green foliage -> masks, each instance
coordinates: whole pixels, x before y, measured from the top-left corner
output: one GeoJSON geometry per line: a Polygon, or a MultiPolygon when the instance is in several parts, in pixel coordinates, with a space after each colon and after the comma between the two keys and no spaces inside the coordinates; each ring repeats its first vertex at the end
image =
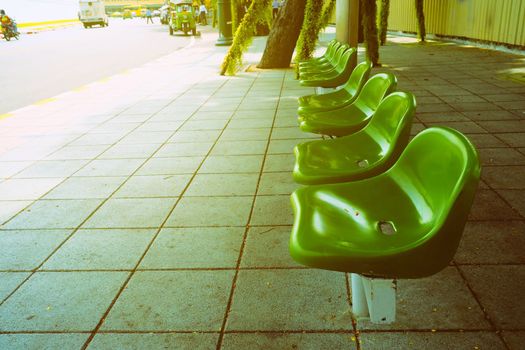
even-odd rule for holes
{"type": "Polygon", "coordinates": [[[223,61],[221,68],[221,75],[234,75],[242,65],[242,56],[249,46],[254,35],[257,23],[261,21],[261,18],[264,18],[267,11],[270,5],[270,0],[253,0],[247,12],[241,21],[235,33],[232,45],[223,61]]]}
{"type": "Polygon", "coordinates": [[[296,57],[296,61],[304,60],[312,57],[316,45],[321,22],[320,20],[323,7],[323,1],[315,0],[307,0],[305,11],[305,15],[303,23],[297,44],[296,50],[297,52],[296,57]]]}
{"type": "Polygon", "coordinates": [[[325,0],[325,4],[323,8],[319,25],[320,29],[324,28],[328,25],[333,12],[334,12],[336,3],[336,0],[325,0]]]}
{"type": "Polygon", "coordinates": [[[380,44],[383,45],[386,43],[387,32],[388,28],[388,20],[389,14],[390,0],[382,0],[381,2],[380,21],[379,32],[380,44]]]}
{"type": "Polygon", "coordinates": [[[377,15],[377,6],[376,1],[362,0],[360,2],[360,6],[362,6],[363,12],[362,10],[363,16],[362,21],[364,33],[364,37],[366,48],[367,59],[375,66],[380,66],[379,62],[379,45],[377,31],[377,25],[376,21],[377,15]]]}
{"type": "Polygon", "coordinates": [[[419,35],[421,42],[425,42],[426,30],[425,25],[425,21],[423,5],[423,0],[415,0],[416,11],[418,23],[419,35]]]}

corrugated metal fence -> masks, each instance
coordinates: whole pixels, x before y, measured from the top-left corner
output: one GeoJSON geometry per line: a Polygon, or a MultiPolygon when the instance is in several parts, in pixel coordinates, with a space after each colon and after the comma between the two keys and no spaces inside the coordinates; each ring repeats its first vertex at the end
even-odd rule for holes
{"type": "MultiPolygon", "coordinates": [[[[427,33],[452,37],[467,38],[497,43],[501,43],[524,47],[525,43],[525,0],[424,0],[424,6],[426,27],[427,33]]],[[[389,30],[412,32],[417,32],[417,22],[414,0],[390,0],[389,30]]],[[[379,11],[381,1],[377,2],[379,11]]]]}

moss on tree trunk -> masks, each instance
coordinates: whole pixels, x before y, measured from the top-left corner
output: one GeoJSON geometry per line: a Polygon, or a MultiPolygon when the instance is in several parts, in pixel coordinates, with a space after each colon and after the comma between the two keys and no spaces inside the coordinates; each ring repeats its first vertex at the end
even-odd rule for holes
{"type": "Polygon", "coordinates": [[[388,20],[389,14],[390,0],[383,0],[381,1],[380,22],[380,27],[379,32],[380,44],[383,45],[386,43],[387,34],[388,28],[388,20]]]}
{"type": "Polygon", "coordinates": [[[426,33],[425,22],[424,12],[423,5],[423,0],[415,0],[416,11],[418,23],[418,32],[421,42],[425,42],[426,33]]]}
{"type": "Polygon", "coordinates": [[[366,52],[368,60],[375,66],[380,66],[379,61],[379,48],[376,19],[377,17],[377,8],[376,1],[362,0],[360,2],[360,6],[362,6],[363,12],[363,22],[364,36],[366,48],[366,52]]]}

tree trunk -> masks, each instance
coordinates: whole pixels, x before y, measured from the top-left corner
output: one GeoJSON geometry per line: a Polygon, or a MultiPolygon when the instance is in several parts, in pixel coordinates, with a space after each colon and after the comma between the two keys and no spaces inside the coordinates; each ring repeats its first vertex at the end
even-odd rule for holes
{"type": "Polygon", "coordinates": [[[425,22],[423,6],[423,0],[415,0],[416,11],[417,15],[418,24],[419,34],[421,41],[421,42],[425,42],[426,30],[425,26],[425,22]]]}
{"type": "Polygon", "coordinates": [[[380,31],[379,35],[380,39],[380,43],[381,45],[385,45],[387,36],[389,11],[390,1],[391,0],[382,0],[381,4],[380,23],[380,31]]]}
{"type": "Polygon", "coordinates": [[[264,53],[261,60],[258,65],[259,68],[288,68],[290,64],[303,21],[305,9],[306,0],[287,0],[284,5],[279,11],[278,15],[270,32],[264,53]]]}

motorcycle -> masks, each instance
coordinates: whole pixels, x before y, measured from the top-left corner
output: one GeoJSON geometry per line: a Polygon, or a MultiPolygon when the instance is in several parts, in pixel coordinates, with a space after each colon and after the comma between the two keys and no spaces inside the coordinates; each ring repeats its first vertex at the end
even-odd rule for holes
{"type": "Polygon", "coordinates": [[[14,28],[11,24],[10,26],[1,26],[1,30],[3,37],[6,41],[10,41],[12,39],[10,38],[15,38],[17,41],[19,38],[19,32],[15,31],[14,32],[14,28]]]}

